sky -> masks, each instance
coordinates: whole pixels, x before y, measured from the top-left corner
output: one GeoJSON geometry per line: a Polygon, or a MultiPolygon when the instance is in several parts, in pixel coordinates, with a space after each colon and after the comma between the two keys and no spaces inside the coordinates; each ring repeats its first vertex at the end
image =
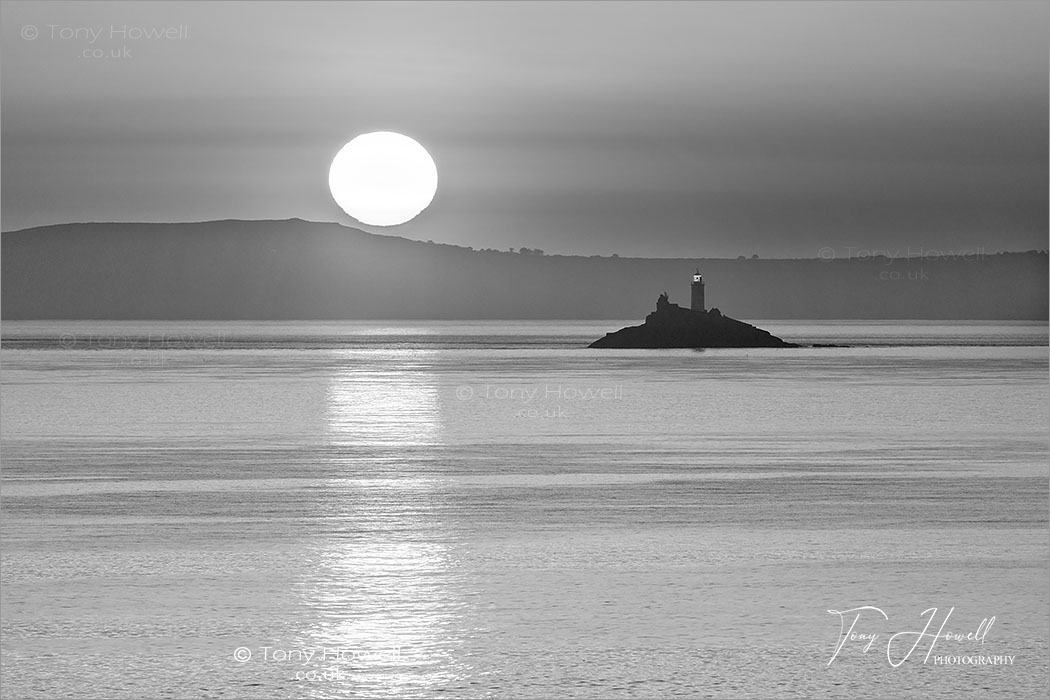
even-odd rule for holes
{"type": "Polygon", "coordinates": [[[118,3],[7,1],[0,5],[3,50],[0,71],[0,224],[3,230],[81,221],[192,221],[235,218],[335,221],[373,232],[481,248],[540,248],[550,253],[664,257],[804,257],[860,255],[863,251],[984,251],[1046,249],[1048,232],[1048,72],[1050,4],[1039,2],[668,2],[118,3]],[[360,225],[338,208],[328,189],[328,170],[335,153],[354,136],[371,131],[401,132],[424,144],[438,166],[439,188],[431,206],[410,223],[389,228],[360,225]],[[135,33],[172,27],[171,38],[139,37],[135,33]]]}

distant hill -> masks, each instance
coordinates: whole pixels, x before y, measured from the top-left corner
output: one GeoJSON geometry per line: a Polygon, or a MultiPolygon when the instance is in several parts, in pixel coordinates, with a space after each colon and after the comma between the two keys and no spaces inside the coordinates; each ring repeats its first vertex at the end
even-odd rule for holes
{"type": "Polygon", "coordinates": [[[641,319],[651,311],[660,292],[669,291],[672,300],[688,305],[691,274],[698,264],[705,277],[707,304],[741,319],[1047,319],[1048,260],[1046,252],[1008,253],[957,258],[902,259],[658,259],[558,256],[485,251],[370,234],[339,224],[292,221],[218,221],[174,224],[96,223],[40,227],[2,234],[0,301],[3,319],[641,319]]]}

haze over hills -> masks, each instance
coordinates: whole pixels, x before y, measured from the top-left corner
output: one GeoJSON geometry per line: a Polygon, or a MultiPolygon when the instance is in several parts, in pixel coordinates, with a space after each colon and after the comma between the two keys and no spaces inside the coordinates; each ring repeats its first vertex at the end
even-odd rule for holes
{"type": "Polygon", "coordinates": [[[889,256],[859,258],[847,247],[824,255],[837,259],[657,259],[562,256],[486,251],[371,234],[337,224],[290,220],[274,221],[225,220],[194,223],[94,223],[47,226],[2,233],[2,315],[3,319],[640,319],[651,311],[660,292],[668,291],[672,300],[688,306],[690,274],[699,265],[707,286],[707,305],[741,319],[1047,319],[1048,258],[1045,252],[989,254],[985,251],[904,259],[905,251],[890,251],[889,256]]]}

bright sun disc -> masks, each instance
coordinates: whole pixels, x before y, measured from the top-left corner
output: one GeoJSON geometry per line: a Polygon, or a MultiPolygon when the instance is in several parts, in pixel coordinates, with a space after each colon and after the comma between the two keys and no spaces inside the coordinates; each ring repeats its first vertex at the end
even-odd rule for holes
{"type": "Polygon", "coordinates": [[[429,153],[415,139],[393,132],[375,132],[359,135],[343,146],[332,161],[329,176],[329,186],[336,203],[348,214],[363,223],[379,226],[390,226],[404,223],[414,218],[432,202],[437,186],[437,168],[429,153]]]}

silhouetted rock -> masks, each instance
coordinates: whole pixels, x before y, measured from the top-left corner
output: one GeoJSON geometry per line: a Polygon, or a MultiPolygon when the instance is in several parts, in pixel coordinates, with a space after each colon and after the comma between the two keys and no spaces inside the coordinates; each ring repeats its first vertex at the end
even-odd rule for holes
{"type": "Polygon", "coordinates": [[[762,347],[785,348],[798,347],[749,324],[725,316],[716,308],[706,311],[694,311],[669,302],[666,293],[659,297],[656,310],[647,316],[643,325],[624,328],[609,334],[591,344],[590,348],[749,348],[762,347]]]}

